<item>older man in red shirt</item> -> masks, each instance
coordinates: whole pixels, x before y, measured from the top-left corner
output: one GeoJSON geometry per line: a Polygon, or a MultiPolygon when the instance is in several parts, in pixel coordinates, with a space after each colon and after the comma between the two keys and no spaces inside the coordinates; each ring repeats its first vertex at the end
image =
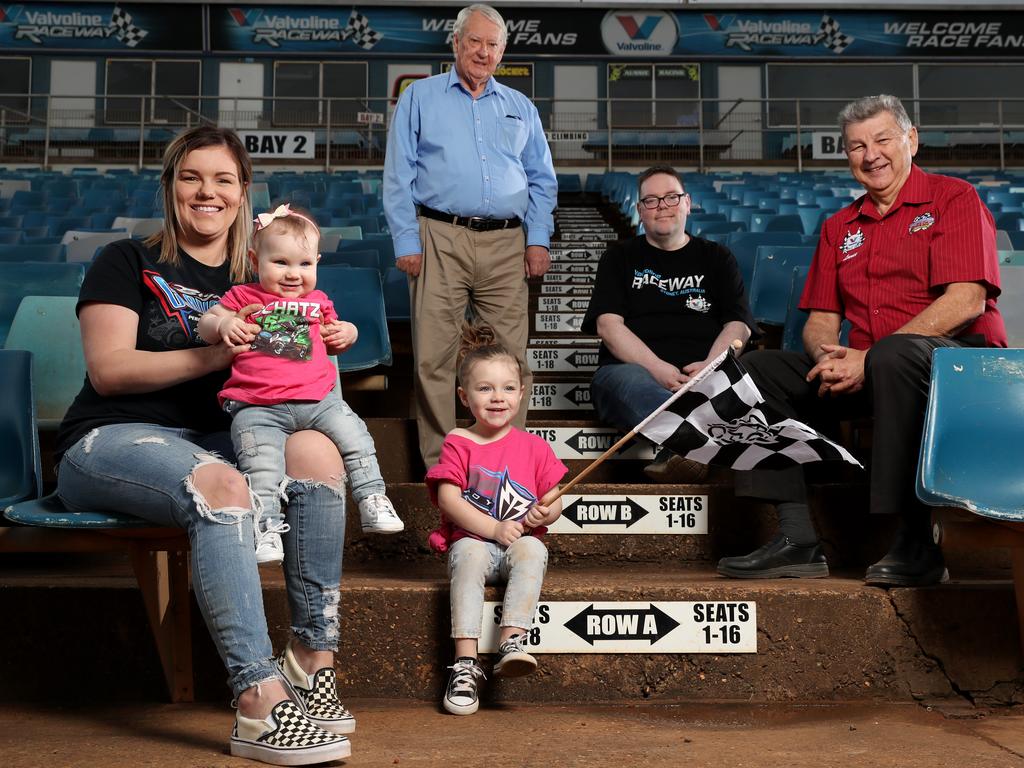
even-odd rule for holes
{"type": "MultiPolygon", "coordinates": [[[[810,313],[802,336],[806,353],[763,351],[743,356],[743,363],[767,399],[795,419],[873,416],[870,511],[899,516],[899,530],[885,558],[868,568],[865,582],[879,586],[933,585],[948,578],[941,552],[931,539],[930,510],[915,498],[915,472],[928,394],[932,353],[939,346],[1007,346],[1006,332],[995,301],[1000,292],[994,220],[969,182],[921,171],[912,162],[918,148],[918,135],[900,101],[891,95],[865,97],[846,106],[838,117],[852,174],[868,193],[826,220],[799,307],[810,313]],[[850,324],[849,345],[839,344],[840,326],[845,318],[850,324]]],[[[801,470],[737,472],[736,493],[776,502],[781,530],[772,541],[747,556],[722,558],[717,569],[724,575],[743,578],[826,576],[828,567],[809,516],[805,481],[801,470]]]]}

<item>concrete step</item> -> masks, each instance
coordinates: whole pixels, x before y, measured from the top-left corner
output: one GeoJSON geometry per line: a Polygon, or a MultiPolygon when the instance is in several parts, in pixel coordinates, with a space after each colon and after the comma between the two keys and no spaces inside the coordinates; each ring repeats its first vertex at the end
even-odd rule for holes
{"type": "MultiPolygon", "coordinates": [[[[722,556],[742,554],[757,548],[775,533],[777,522],[773,507],[753,500],[734,496],[728,471],[712,475],[713,482],[696,485],[656,485],[648,483],[582,482],[565,499],[566,513],[545,539],[552,569],[564,570],[659,563],[670,569],[711,569],[722,556]],[[621,522],[621,505],[629,505],[632,523],[621,522]],[[597,522],[588,521],[587,516],[605,518],[597,522]]],[[[810,485],[810,507],[831,569],[859,574],[883,556],[894,532],[894,520],[867,514],[867,488],[863,483],[835,482],[810,485]]],[[[438,525],[439,515],[422,483],[390,483],[387,491],[407,528],[395,535],[363,534],[353,503],[347,521],[345,561],[351,566],[370,567],[389,562],[432,563],[438,558],[426,545],[428,534],[438,525]]],[[[1005,550],[960,550],[946,553],[949,570],[960,577],[1010,579],[1010,558],[1005,550]]]]}
{"type": "MultiPolygon", "coordinates": [[[[1005,768],[1019,765],[1024,746],[1024,714],[972,707],[958,709],[872,701],[817,705],[776,703],[711,705],[705,702],[552,705],[527,702],[482,708],[473,716],[456,720],[432,702],[345,698],[358,723],[352,738],[352,757],[344,766],[444,768],[454,765],[500,768],[546,768],[550,766],[641,766],[648,768],[719,765],[800,768],[846,768],[852,766],[915,768],[1005,768]]],[[[146,766],[150,768],[236,768],[249,765],[226,753],[234,713],[223,703],[176,705],[153,702],[68,705],[11,704],[0,707],[0,743],[6,768],[146,766]]]]}
{"type": "MultiPolygon", "coordinates": [[[[884,591],[863,586],[856,578],[842,577],[808,581],[732,581],[701,571],[635,564],[616,568],[552,570],[545,582],[541,601],[662,603],[666,601],[753,603],[756,607],[756,653],[575,653],[539,655],[539,673],[519,680],[490,682],[484,702],[530,701],[571,704],[613,701],[798,702],[948,700],[1007,705],[1024,697],[1012,587],[1006,582],[956,582],[934,588],[884,591]]],[[[29,569],[0,571],[0,612],[16,619],[0,637],[0,699],[9,701],[163,699],[160,667],[149,639],[141,601],[122,565],[107,563],[91,576],[79,566],[63,572],[59,562],[43,573],[29,569]],[[59,662],[26,663],[39,657],[41,637],[46,647],[60,648],[59,662]]],[[[439,700],[451,654],[447,582],[441,562],[420,567],[398,561],[348,569],[343,581],[341,608],[343,645],[337,660],[341,689],[346,697],[439,700]]],[[[197,697],[224,701],[223,669],[194,609],[197,697]]],[[[280,569],[263,570],[265,605],[274,646],[280,648],[288,637],[288,609],[280,569]]],[[[497,590],[489,589],[488,599],[499,599],[497,590]]]]}

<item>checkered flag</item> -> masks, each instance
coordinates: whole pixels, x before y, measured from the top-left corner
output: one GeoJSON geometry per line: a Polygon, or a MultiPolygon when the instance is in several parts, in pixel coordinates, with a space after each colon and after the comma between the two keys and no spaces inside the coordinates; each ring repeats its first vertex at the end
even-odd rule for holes
{"type": "Polygon", "coordinates": [[[637,426],[636,432],[686,458],[705,464],[728,467],[735,470],[782,469],[805,463],[824,461],[843,461],[862,466],[850,453],[801,422],[786,417],[767,405],[752,380],[730,349],[717,358],[685,387],[637,426]]]}
{"type": "Polygon", "coordinates": [[[822,44],[836,54],[840,54],[853,43],[855,38],[841,32],[839,22],[826,13],[823,15],[820,26],[820,33],[822,37],[822,44]]]}
{"type": "Polygon", "coordinates": [[[119,5],[115,5],[111,14],[111,23],[116,29],[115,36],[128,47],[133,48],[148,35],[148,31],[138,28],[133,24],[131,15],[119,7],[119,5]]]}
{"type": "Polygon", "coordinates": [[[344,36],[346,39],[351,37],[355,43],[365,50],[370,50],[382,39],[383,35],[370,27],[368,18],[353,8],[350,15],[344,36]]]}

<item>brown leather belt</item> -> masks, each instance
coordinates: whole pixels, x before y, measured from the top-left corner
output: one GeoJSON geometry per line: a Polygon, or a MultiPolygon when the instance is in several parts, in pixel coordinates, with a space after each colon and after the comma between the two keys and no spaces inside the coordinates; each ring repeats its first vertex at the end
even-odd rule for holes
{"type": "Polygon", "coordinates": [[[520,227],[522,223],[518,217],[506,219],[491,219],[479,217],[464,217],[439,211],[421,205],[417,207],[419,215],[435,220],[467,228],[473,231],[488,231],[520,227]]]}

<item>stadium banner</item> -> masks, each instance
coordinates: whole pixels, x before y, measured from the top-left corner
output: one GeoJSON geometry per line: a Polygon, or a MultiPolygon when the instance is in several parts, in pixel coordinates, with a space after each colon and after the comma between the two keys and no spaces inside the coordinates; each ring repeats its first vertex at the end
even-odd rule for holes
{"type": "Polygon", "coordinates": [[[199,5],[144,4],[114,2],[110,3],[65,3],[0,5],[0,50],[68,50],[140,52],[149,51],[203,51],[203,8],[199,5]]]}
{"type": "MultiPolygon", "coordinates": [[[[695,56],[769,58],[900,58],[979,56],[990,58],[1024,55],[1024,13],[1000,11],[939,11],[741,10],[717,11],[614,9],[545,9],[515,7],[503,9],[508,29],[507,55],[557,56],[642,57],[695,56]]],[[[215,52],[329,52],[335,54],[450,55],[453,26],[458,7],[424,5],[420,7],[261,5],[210,5],[210,49],[215,52]]]]}

